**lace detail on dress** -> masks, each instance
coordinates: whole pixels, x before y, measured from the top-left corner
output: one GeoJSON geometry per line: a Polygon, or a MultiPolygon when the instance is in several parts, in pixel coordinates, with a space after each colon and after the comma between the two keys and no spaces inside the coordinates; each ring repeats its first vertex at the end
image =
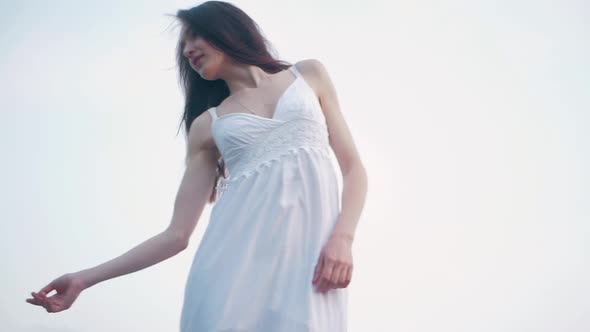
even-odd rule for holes
{"type": "Polygon", "coordinates": [[[329,157],[329,145],[328,134],[326,126],[312,119],[302,118],[298,118],[283,123],[271,130],[265,135],[253,143],[241,148],[240,153],[232,154],[226,161],[229,171],[229,177],[220,179],[219,183],[216,187],[219,196],[235,181],[239,179],[245,178],[259,171],[266,166],[270,166],[274,161],[278,161],[284,156],[291,154],[297,154],[300,150],[317,151],[324,155],[329,157]],[[235,164],[234,159],[239,159],[235,164]]]}

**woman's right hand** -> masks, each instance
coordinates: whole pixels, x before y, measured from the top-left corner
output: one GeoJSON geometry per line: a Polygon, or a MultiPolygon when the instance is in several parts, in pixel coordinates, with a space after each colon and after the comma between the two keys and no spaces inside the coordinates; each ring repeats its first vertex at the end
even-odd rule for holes
{"type": "Polygon", "coordinates": [[[27,298],[26,302],[44,307],[47,312],[54,313],[69,309],[78,296],[85,288],[83,281],[76,273],[69,273],[57,278],[43,288],[38,292],[31,292],[32,298],[27,298]],[[49,297],[46,295],[55,289],[57,293],[49,297]]]}

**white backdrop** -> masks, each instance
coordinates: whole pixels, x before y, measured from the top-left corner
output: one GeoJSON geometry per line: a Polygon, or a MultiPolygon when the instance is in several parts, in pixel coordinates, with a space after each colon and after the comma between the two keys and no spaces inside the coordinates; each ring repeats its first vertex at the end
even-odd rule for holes
{"type": "MultiPolygon", "coordinates": [[[[308,58],[321,59],[333,78],[344,115],[350,126],[369,175],[369,193],[354,245],[354,275],[350,286],[349,331],[452,332],[581,332],[590,330],[590,242],[589,179],[589,121],[590,33],[586,1],[505,0],[497,1],[346,1],[256,1],[233,1],[253,17],[276,48],[281,59],[293,62],[308,58]]],[[[184,285],[192,258],[208,222],[210,206],[204,211],[187,251],[153,267],[96,285],[81,294],[71,309],[52,315],[24,300],[59,275],[90,267],[116,257],[165,228],[170,220],[174,198],[182,175],[185,144],[182,131],[177,134],[183,99],[177,81],[173,52],[178,31],[167,14],[199,3],[189,1],[4,1],[0,2],[0,97],[2,149],[0,207],[2,213],[0,331],[22,332],[177,331],[184,285]]]]}

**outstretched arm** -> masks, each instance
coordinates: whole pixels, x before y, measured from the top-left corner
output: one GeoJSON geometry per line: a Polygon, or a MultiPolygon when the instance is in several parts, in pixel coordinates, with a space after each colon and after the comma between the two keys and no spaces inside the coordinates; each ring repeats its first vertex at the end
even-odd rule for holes
{"type": "Polygon", "coordinates": [[[34,299],[28,299],[27,302],[44,306],[48,312],[56,312],[68,309],[81,291],[100,282],[141,270],[174,256],[188,246],[189,239],[206,204],[211,194],[215,177],[216,162],[218,153],[210,137],[210,117],[206,115],[195,119],[189,133],[187,148],[187,166],[174,203],[174,210],[171,222],[165,230],[143,242],[120,256],[94,267],[61,276],[46,286],[38,293],[33,292],[34,299]],[[54,288],[58,293],[51,297],[46,297],[54,288]]]}
{"type": "Polygon", "coordinates": [[[89,287],[99,282],[143,269],[167,259],[177,254],[188,246],[190,236],[194,229],[211,193],[214,181],[217,156],[217,151],[209,140],[211,135],[207,135],[210,124],[209,115],[194,120],[189,133],[187,148],[187,165],[175,201],[172,219],[167,229],[147,240],[120,256],[98,266],[80,272],[86,286],[89,287]]]}

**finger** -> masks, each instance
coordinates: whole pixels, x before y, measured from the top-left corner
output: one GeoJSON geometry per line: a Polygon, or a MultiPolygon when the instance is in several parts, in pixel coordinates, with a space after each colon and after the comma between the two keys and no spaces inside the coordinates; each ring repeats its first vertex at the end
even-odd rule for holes
{"type": "Polygon", "coordinates": [[[346,277],[344,283],[344,287],[347,287],[350,283],[352,275],[352,265],[348,267],[346,273],[346,277]]]}
{"type": "Polygon", "coordinates": [[[45,296],[53,290],[55,289],[53,281],[47,285],[40,290],[39,293],[41,295],[45,296]]]}
{"type": "Polygon", "coordinates": [[[33,297],[33,301],[34,299],[35,303],[41,304],[45,301],[45,297],[41,296],[34,292],[31,292],[31,293],[33,297]]]}
{"type": "Polygon", "coordinates": [[[332,288],[334,287],[334,286],[330,280],[324,279],[320,286],[319,287],[319,291],[323,293],[327,292],[328,291],[332,288]]]}
{"type": "Polygon", "coordinates": [[[329,260],[326,260],[325,264],[324,273],[322,274],[324,278],[328,283],[332,283],[333,277],[335,270],[336,266],[333,261],[329,260]]]}
{"type": "Polygon", "coordinates": [[[348,283],[348,273],[350,266],[351,265],[345,265],[342,271],[341,287],[343,288],[347,287],[348,283]]]}
{"type": "Polygon", "coordinates": [[[326,290],[326,286],[325,281],[322,276],[320,278],[317,283],[315,287],[316,292],[325,292],[326,290]]]}
{"type": "Polygon", "coordinates": [[[26,302],[30,303],[34,305],[38,305],[40,306],[42,305],[42,301],[32,298],[28,298],[27,297],[26,302]]]}
{"type": "Polygon", "coordinates": [[[46,310],[48,312],[55,312],[55,304],[51,299],[50,301],[49,299],[44,302],[43,306],[46,310]]]}
{"type": "Polygon", "coordinates": [[[325,277],[325,273],[326,267],[325,262],[322,266],[322,270],[320,271],[319,275],[315,284],[316,291],[320,292],[324,292],[326,289],[327,285],[325,277]]]}
{"type": "Polygon", "coordinates": [[[342,287],[348,287],[348,285],[350,282],[350,277],[352,269],[351,265],[344,270],[344,280],[342,280],[342,287]]]}
{"type": "Polygon", "coordinates": [[[333,270],[331,276],[328,280],[329,288],[337,288],[339,275],[340,266],[339,264],[335,264],[333,267],[333,270]]]}
{"type": "Polygon", "coordinates": [[[35,305],[46,307],[48,302],[48,299],[42,296],[41,296],[34,292],[30,292],[33,296],[32,300],[31,298],[27,299],[27,303],[28,302],[35,305]]]}
{"type": "Polygon", "coordinates": [[[322,272],[324,263],[323,256],[320,256],[315,268],[314,275],[312,283],[315,284],[319,281],[319,277],[320,277],[322,272]]]}
{"type": "Polygon", "coordinates": [[[60,306],[55,303],[51,302],[53,303],[49,303],[47,307],[48,308],[48,312],[52,312],[53,313],[61,311],[60,306]]]}
{"type": "Polygon", "coordinates": [[[46,296],[42,294],[40,294],[36,292],[31,292],[31,295],[37,298],[45,298],[46,296]]]}
{"type": "Polygon", "coordinates": [[[62,298],[63,299],[56,299],[53,304],[54,308],[54,312],[59,312],[67,309],[71,306],[66,305],[66,300],[62,298]]]}
{"type": "Polygon", "coordinates": [[[339,288],[343,286],[345,276],[346,272],[346,266],[341,264],[338,264],[335,268],[334,272],[332,276],[332,283],[334,288],[339,288]]]}
{"type": "Polygon", "coordinates": [[[341,281],[342,285],[342,287],[347,287],[348,284],[350,280],[350,273],[351,265],[346,265],[343,269],[343,273],[341,281]]]}
{"type": "Polygon", "coordinates": [[[333,272],[334,266],[334,264],[330,261],[326,259],[324,263],[323,271],[322,272],[320,276],[319,290],[322,292],[327,291],[331,286],[331,280],[333,272]]]}

